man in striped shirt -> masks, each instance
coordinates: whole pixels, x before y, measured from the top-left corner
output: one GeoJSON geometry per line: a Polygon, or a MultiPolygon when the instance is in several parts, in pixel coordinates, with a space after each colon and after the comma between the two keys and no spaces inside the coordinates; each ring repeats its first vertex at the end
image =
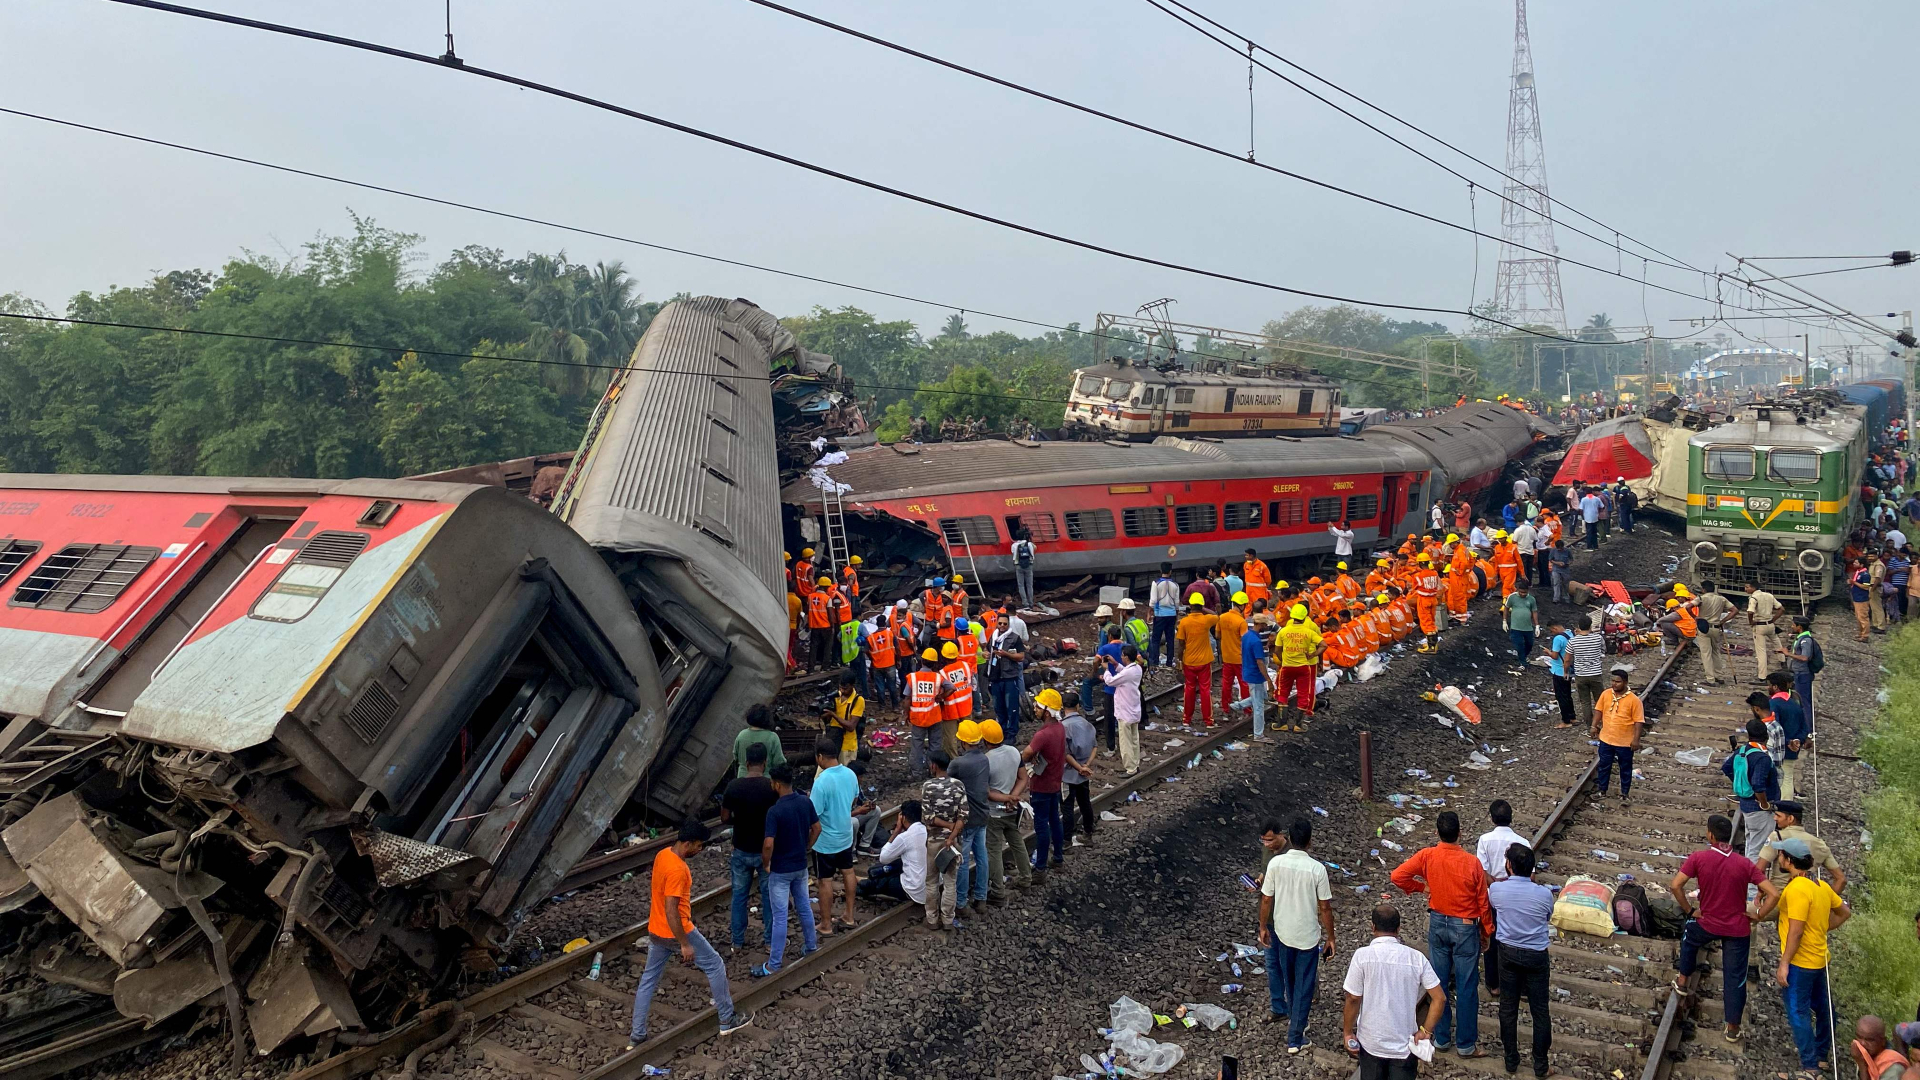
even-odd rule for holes
{"type": "Polygon", "coordinates": [[[1600,696],[1606,688],[1603,672],[1605,665],[1605,648],[1604,637],[1594,625],[1596,616],[1589,614],[1582,618],[1567,647],[1565,660],[1570,664],[1577,717],[1591,719],[1600,696]]]}

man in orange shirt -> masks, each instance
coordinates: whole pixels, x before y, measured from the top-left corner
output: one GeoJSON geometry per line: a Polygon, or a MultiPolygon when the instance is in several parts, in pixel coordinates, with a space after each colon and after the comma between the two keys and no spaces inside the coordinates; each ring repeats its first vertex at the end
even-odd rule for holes
{"type": "Polygon", "coordinates": [[[680,826],[675,843],[657,853],[650,875],[651,901],[647,937],[647,962],[636,989],[630,1031],[629,1051],[647,1040],[647,1018],[653,998],[677,944],[680,958],[696,965],[706,975],[724,1035],[750,1025],[751,1015],[734,1010],[725,962],[692,923],[691,909],[692,881],[687,860],[700,852],[710,837],[710,829],[704,823],[694,819],[680,826]]]}
{"type": "Polygon", "coordinates": [[[1248,626],[1245,614],[1250,594],[1236,591],[1229,599],[1229,607],[1217,618],[1216,627],[1221,667],[1220,702],[1223,710],[1250,692],[1243,678],[1241,640],[1248,626]]]}
{"type": "Polygon", "coordinates": [[[1416,558],[1417,572],[1414,587],[1415,605],[1423,637],[1417,651],[1432,652],[1440,626],[1440,601],[1441,581],[1432,564],[1432,559],[1423,552],[1416,558]]]}
{"type": "Polygon", "coordinates": [[[1365,592],[1369,595],[1375,595],[1384,589],[1391,581],[1390,571],[1391,561],[1386,558],[1376,559],[1375,568],[1368,573],[1364,583],[1365,592]]]}
{"type": "Polygon", "coordinates": [[[1476,856],[1459,846],[1460,823],[1455,811],[1441,811],[1436,820],[1438,844],[1418,851],[1390,873],[1392,884],[1409,894],[1425,891],[1429,896],[1428,956],[1448,1000],[1432,1029],[1435,1051],[1456,1047],[1461,1058],[1485,1057],[1487,1052],[1478,1046],[1478,959],[1494,928],[1487,892],[1488,875],[1476,856]]]}
{"type": "Polygon", "coordinates": [[[1463,570],[1450,563],[1442,571],[1450,619],[1464,623],[1469,617],[1469,605],[1475,591],[1475,579],[1471,569],[1463,570]]]}
{"type": "Polygon", "coordinates": [[[1207,613],[1204,596],[1197,591],[1188,596],[1189,613],[1180,620],[1175,631],[1175,643],[1179,647],[1183,670],[1184,690],[1183,723],[1191,727],[1194,719],[1194,702],[1197,693],[1200,701],[1200,718],[1208,727],[1212,726],[1211,705],[1211,669],[1216,658],[1212,638],[1218,616],[1207,613]]]}
{"type": "Polygon", "coordinates": [[[1634,751],[1639,748],[1645,724],[1642,701],[1631,691],[1627,670],[1618,667],[1611,672],[1611,686],[1598,698],[1591,721],[1590,734],[1598,741],[1597,800],[1606,796],[1613,765],[1617,760],[1620,772],[1620,799],[1623,804],[1630,804],[1634,751]]]}

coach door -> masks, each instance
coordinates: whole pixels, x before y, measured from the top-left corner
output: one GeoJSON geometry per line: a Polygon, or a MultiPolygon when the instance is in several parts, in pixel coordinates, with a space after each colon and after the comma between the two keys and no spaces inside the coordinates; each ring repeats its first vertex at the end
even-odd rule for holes
{"type": "Polygon", "coordinates": [[[1405,489],[1406,480],[1403,476],[1390,474],[1383,478],[1380,510],[1378,518],[1378,535],[1383,539],[1397,533],[1397,526],[1402,510],[1400,500],[1405,489]]]}

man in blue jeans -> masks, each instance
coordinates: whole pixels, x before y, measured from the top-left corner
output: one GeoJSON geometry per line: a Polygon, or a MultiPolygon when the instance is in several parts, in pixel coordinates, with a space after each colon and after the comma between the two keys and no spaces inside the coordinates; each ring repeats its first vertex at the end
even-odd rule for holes
{"type": "Polygon", "coordinates": [[[1487,1057],[1485,1049],[1478,1046],[1478,960],[1494,926],[1488,899],[1488,875],[1477,857],[1458,846],[1460,826],[1456,812],[1450,810],[1440,812],[1435,822],[1439,843],[1415,853],[1390,873],[1392,884],[1410,894],[1426,891],[1429,895],[1429,959],[1448,997],[1432,1034],[1436,1051],[1455,1047],[1462,1058],[1487,1057]]]}
{"type": "Polygon", "coordinates": [[[1850,906],[1826,883],[1812,877],[1813,859],[1809,843],[1800,837],[1778,840],[1776,850],[1785,858],[1792,876],[1776,898],[1761,906],[1755,917],[1763,920],[1778,911],[1781,954],[1775,974],[1800,1061],[1802,1079],[1819,1080],[1821,1066],[1833,1062],[1834,1036],[1833,1002],[1828,982],[1828,933],[1841,927],[1852,916],[1850,906]]]}
{"type": "Polygon", "coordinates": [[[650,906],[646,940],[648,947],[646,963],[635,990],[628,1051],[647,1041],[648,1018],[652,1001],[674,952],[678,952],[682,960],[696,965],[706,976],[719,1021],[719,1033],[724,1036],[751,1024],[751,1015],[736,1010],[730,993],[725,962],[693,924],[691,910],[692,876],[686,860],[702,851],[711,833],[706,824],[693,819],[680,827],[674,845],[657,853],[650,875],[650,906]]]}
{"type": "Polygon", "coordinates": [[[1172,563],[1162,562],[1160,575],[1150,587],[1149,601],[1152,617],[1149,646],[1145,652],[1148,667],[1174,664],[1175,639],[1179,612],[1180,589],[1172,577],[1172,563]]]}
{"type": "Polygon", "coordinates": [[[1266,948],[1270,1003],[1269,1021],[1288,1023],[1287,1054],[1295,1056],[1310,1048],[1306,1034],[1310,1010],[1317,992],[1318,966],[1323,959],[1331,959],[1336,946],[1329,877],[1324,865],[1310,856],[1311,820],[1300,816],[1289,826],[1289,849],[1270,858],[1261,885],[1259,944],[1266,948]]]}
{"type": "Polygon", "coordinates": [[[963,720],[957,725],[956,739],[962,752],[949,766],[947,776],[962,781],[967,797],[967,816],[958,847],[960,859],[955,890],[957,913],[966,911],[969,904],[977,905],[974,910],[983,910],[989,891],[988,857],[986,832],[990,806],[989,764],[982,743],[984,737],[979,724],[971,720],[963,720]]]}
{"type": "Polygon", "coordinates": [[[1722,977],[1722,999],[1725,1039],[1730,1042],[1739,1039],[1746,1000],[1752,921],[1749,917],[1748,898],[1750,888],[1757,888],[1772,905],[1779,891],[1757,866],[1732,846],[1732,821],[1722,814],[1712,814],[1707,820],[1708,848],[1690,853],[1670,883],[1670,891],[1684,915],[1683,934],[1677,957],[1677,973],[1683,981],[1693,974],[1699,953],[1710,943],[1719,942],[1722,977]],[[1690,892],[1697,890],[1698,904],[1690,903],[1690,892]]]}
{"type": "Polygon", "coordinates": [[[793,771],[787,764],[775,767],[769,780],[779,798],[767,812],[765,824],[766,834],[762,846],[762,865],[769,878],[770,905],[768,910],[769,960],[749,972],[755,978],[767,977],[781,969],[787,944],[789,911],[799,914],[803,936],[803,957],[818,948],[815,919],[807,887],[808,853],[822,828],[811,799],[793,791],[793,771]]]}
{"type": "Polygon", "coordinates": [[[763,846],[766,816],[779,797],[765,774],[768,749],[763,743],[752,743],[747,746],[745,772],[727,785],[722,797],[720,821],[733,827],[730,866],[732,892],[731,905],[730,944],[736,950],[745,947],[750,904],[757,891],[764,929],[768,928],[771,910],[769,877],[763,867],[763,846]]]}
{"type": "Polygon", "coordinates": [[[1017,735],[1024,691],[1024,663],[1026,655],[1026,641],[1010,626],[1003,624],[990,642],[988,668],[990,676],[989,683],[994,717],[1010,742],[1017,735]]]}

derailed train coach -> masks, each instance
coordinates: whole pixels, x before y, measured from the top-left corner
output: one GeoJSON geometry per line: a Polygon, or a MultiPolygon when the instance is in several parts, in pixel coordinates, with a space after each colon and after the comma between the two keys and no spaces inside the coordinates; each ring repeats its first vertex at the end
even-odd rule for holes
{"type": "Polygon", "coordinates": [[[1013,574],[1010,543],[1024,533],[1049,574],[1150,575],[1165,561],[1183,568],[1236,559],[1249,547],[1267,559],[1310,561],[1334,549],[1328,525],[1349,521],[1356,551],[1426,527],[1435,500],[1481,500],[1498,485],[1510,464],[1526,456],[1548,432],[1534,417],[1502,405],[1481,401],[1428,417],[1369,426],[1359,436],[1307,439],[1284,436],[1256,439],[1157,438],[1153,443],[996,441],[871,447],[788,485],[783,494],[798,538],[822,536],[823,490],[837,484],[845,527],[854,545],[907,580],[948,565],[989,579],[1013,574]]]}
{"type": "Polygon", "coordinates": [[[779,595],[777,474],[767,381],[769,361],[801,359],[775,320],[747,302],[700,298],[664,308],[603,403],[548,509],[500,486],[427,481],[0,476],[0,910],[0,1018],[41,1009],[95,1009],[157,1023],[197,1005],[223,1010],[262,1054],[306,1037],[394,1023],[459,970],[490,971],[519,921],[550,892],[626,807],[679,817],[705,805],[748,704],[771,699],[780,680],[785,629],[779,595]]]}
{"type": "Polygon", "coordinates": [[[158,1021],[231,987],[254,1044],[267,1051],[298,1035],[362,1026],[355,1002],[386,989],[405,993],[459,961],[460,947],[497,945],[590,846],[654,755],[667,702],[653,651],[620,585],[599,555],[536,504],[493,488],[410,482],[0,476],[0,506],[8,520],[0,627],[0,842],[0,941],[9,981],[25,976],[111,999],[121,1014],[158,1021]]]}

